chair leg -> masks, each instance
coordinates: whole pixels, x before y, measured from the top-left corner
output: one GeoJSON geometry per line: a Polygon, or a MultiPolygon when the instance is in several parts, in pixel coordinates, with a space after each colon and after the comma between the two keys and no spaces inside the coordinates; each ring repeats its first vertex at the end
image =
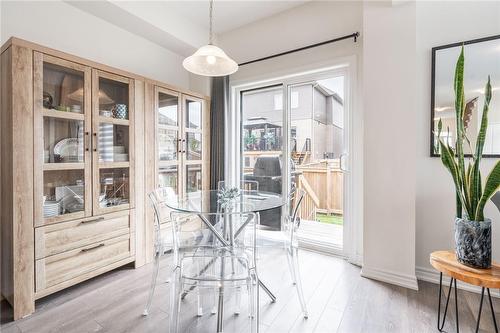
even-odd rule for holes
{"type": "Polygon", "coordinates": [[[297,282],[295,271],[292,260],[293,255],[292,252],[293,250],[291,246],[287,245],[286,244],[285,248],[287,260],[288,265],[291,276],[293,286],[294,285],[296,285],[296,280],[297,282]]]}
{"type": "Polygon", "coordinates": [[[199,317],[203,316],[203,308],[202,299],[201,290],[199,286],[196,288],[197,300],[197,316],[199,317]]]}
{"type": "Polygon", "coordinates": [[[304,318],[306,319],[308,318],[308,314],[305,300],[302,287],[302,283],[300,274],[298,252],[298,248],[292,246],[291,248],[293,271],[294,269],[295,277],[296,285],[295,285],[298,295],[299,301],[301,305],[303,313],[304,318]]]}
{"type": "Polygon", "coordinates": [[[254,280],[255,279],[251,278],[247,281],[248,301],[249,305],[248,303],[249,318],[253,319],[255,316],[255,297],[254,299],[255,291],[255,287],[254,280]]]}
{"type": "Polygon", "coordinates": [[[219,289],[212,288],[210,292],[211,293],[210,298],[213,301],[211,310],[211,314],[213,315],[217,313],[218,296],[217,291],[219,289]]]}
{"type": "Polygon", "coordinates": [[[146,306],[143,312],[143,316],[147,316],[149,313],[156,286],[157,279],[159,271],[159,267],[161,254],[161,250],[155,253],[155,259],[153,271],[151,284],[147,301],[146,306]]]}
{"type": "Polygon", "coordinates": [[[180,295],[183,288],[182,283],[182,278],[181,269],[179,268],[175,270],[171,288],[170,307],[171,312],[170,315],[171,320],[170,321],[170,333],[177,333],[178,329],[180,313],[181,298],[180,295]]]}
{"type": "Polygon", "coordinates": [[[235,296],[235,312],[234,310],[235,315],[239,315],[241,312],[241,287],[237,287],[236,289],[235,296]]]}
{"type": "Polygon", "coordinates": [[[253,333],[258,333],[259,331],[260,305],[259,294],[260,289],[258,281],[258,276],[256,270],[255,272],[251,272],[250,276],[250,280],[247,284],[248,288],[249,306],[249,315],[251,323],[250,330],[253,333]]]}

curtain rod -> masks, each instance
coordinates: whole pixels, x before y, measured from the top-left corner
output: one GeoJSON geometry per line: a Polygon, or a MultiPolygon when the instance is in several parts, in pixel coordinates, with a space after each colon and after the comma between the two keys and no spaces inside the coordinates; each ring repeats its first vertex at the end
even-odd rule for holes
{"type": "Polygon", "coordinates": [[[329,40],[309,45],[299,48],[287,51],[272,55],[257,59],[245,62],[238,64],[240,66],[248,65],[249,64],[262,61],[281,56],[289,54],[320,46],[327,44],[336,42],[347,39],[353,38],[355,43],[356,41],[357,43],[357,39],[360,35],[359,31],[348,35],[329,40]]]}

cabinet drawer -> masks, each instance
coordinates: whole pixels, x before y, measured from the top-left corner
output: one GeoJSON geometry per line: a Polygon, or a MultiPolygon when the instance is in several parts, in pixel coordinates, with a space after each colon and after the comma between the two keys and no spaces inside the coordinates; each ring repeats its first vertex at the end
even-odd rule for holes
{"type": "Polygon", "coordinates": [[[87,276],[90,277],[92,272],[135,255],[134,238],[134,234],[128,234],[106,240],[83,247],[41,259],[36,260],[36,291],[38,291],[55,286],[66,281],[87,276]]]}
{"type": "Polygon", "coordinates": [[[128,234],[134,231],[130,221],[128,212],[118,212],[101,216],[60,223],[41,227],[35,229],[35,259],[41,259],[46,257],[75,249],[118,236],[128,234]]]}

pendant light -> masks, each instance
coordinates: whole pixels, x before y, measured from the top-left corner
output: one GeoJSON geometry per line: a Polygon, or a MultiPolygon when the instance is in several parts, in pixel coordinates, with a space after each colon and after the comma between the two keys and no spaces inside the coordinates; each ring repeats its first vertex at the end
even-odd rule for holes
{"type": "Polygon", "coordinates": [[[212,30],[213,12],[213,0],[210,0],[209,5],[209,44],[201,47],[192,55],[186,58],[183,62],[183,67],[190,72],[198,75],[207,76],[224,76],[232,74],[238,70],[238,66],[236,62],[227,56],[223,50],[213,44],[213,34],[212,30]]]}

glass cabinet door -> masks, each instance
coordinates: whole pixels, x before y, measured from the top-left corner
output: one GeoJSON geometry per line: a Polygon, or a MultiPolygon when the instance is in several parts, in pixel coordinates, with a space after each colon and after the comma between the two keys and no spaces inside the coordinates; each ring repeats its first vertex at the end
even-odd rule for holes
{"type": "Polygon", "coordinates": [[[94,172],[94,214],[132,208],[133,174],[133,166],[130,162],[133,158],[133,107],[133,84],[131,79],[108,73],[94,70],[93,75],[93,150],[94,172]]]}
{"type": "Polygon", "coordinates": [[[156,186],[169,188],[173,193],[178,194],[181,189],[179,183],[181,179],[180,174],[181,170],[180,167],[183,143],[180,136],[181,128],[180,101],[180,97],[178,93],[157,87],[155,89],[155,105],[156,151],[157,177],[156,186]]]}
{"type": "Polygon", "coordinates": [[[90,68],[54,57],[35,52],[34,57],[34,92],[35,96],[34,119],[34,162],[35,176],[34,180],[35,202],[35,225],[42,225],[91,215],[91,195],[90,191],[91,179],[90,131],[91,127],[90,96],[91,73],[90,68]]]}
{"type": "Polygon", "coordinates": [[[204,100],[187,95],[183,95],[184,120],[183,133],[183,148],[185,165],[184,170],[184,174],[185,190],[187,193],[197,191],[208,187],[208,179],[204,174],[206,157],[202,154],[207,151],[204,147],[203,129],[204,130],[203,122],[206,121],[204,113],[204,100]]]}

